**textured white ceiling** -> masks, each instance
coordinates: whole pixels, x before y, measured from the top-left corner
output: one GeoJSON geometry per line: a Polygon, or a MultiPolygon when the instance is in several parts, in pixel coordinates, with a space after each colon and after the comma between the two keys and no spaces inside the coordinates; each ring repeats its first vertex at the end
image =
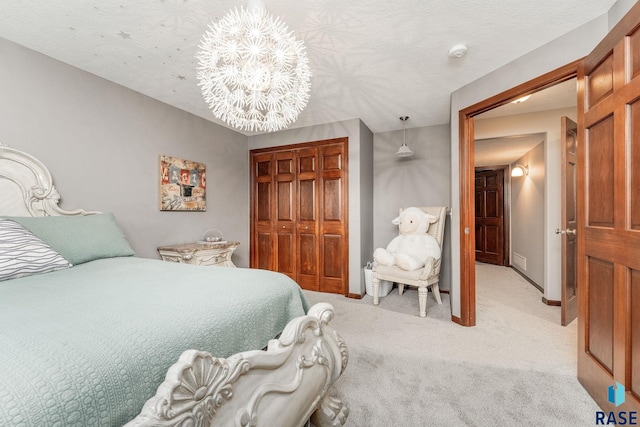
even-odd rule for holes
{"type": "Polygon", "coordinates": [[[525,102],[521,103],[509,103],[476,116],[476,120],[530,113],[568,107],[577,107],[577,79],[574,78],[532,94],[530,98],[525,102]]]}
{"type": "MultiPolygon", "coordinates": [[[[411,116],[408,128],[448,123],[451,92],[534,49],[607,12],[616,0],[351,0],[265,0],[267,9],[284,20],[296,35],[305,42],[313,72],[311,100],[292,128],[356,118],[361,118],[374,133],[400,129],[399,115],[411,116]],[[457,43],[468,44],[469,52],[465,58],[451,59],[446,53],[457,43]]],[[[246,5],[245,1],[219,0],[1,0],[0,5],[0,36],[164,102],[217,123],[201,97],[195,75],[197,45],[209,22],[217,20],[230,9],[246,5]]]]}
{"type": "MultiPolygon", "coordinates": [[[[498,117],[511,116],[569,107],[577,108],[577,95],[576,78],[574,78],[532,94],[526,102],[520,103],[509,103],[476,116],[475,120],[480,120],[498,117]]],[[[502,165],[507,165],[514,162],[538,144],[544,141],[547,136],[543,133],[522,135],[511,135],[500,137],[475,140],[474,151],[474,163],[476,167],[502,165]]]]}
{"type": "Polygon", "coordinates": [[[512,164],[526,153],[545,140],[547,134],[541,133],[495,138],[475,140],[474,161],[475,167],[506,165],[512,164]]]}

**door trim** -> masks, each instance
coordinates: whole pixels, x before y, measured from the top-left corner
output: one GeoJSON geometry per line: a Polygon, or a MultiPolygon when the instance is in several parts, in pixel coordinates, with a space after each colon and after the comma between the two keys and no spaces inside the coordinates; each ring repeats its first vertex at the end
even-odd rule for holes
{"type": "Polygon", "coordinates": [[[465,326],[476,326],[476,294],[475,271],[475,236],[474,163],[474,116],[508,103],[518,98],[547,88],[577,76],[577,70],[582,58],[559,68],[459,111],[459,153],[460,163],[459,167],[460,203],[460,318],[452,318],[455,322],[465,326]],[[464,233],[465,228],[469,230],[469,234],[464,233]]]}

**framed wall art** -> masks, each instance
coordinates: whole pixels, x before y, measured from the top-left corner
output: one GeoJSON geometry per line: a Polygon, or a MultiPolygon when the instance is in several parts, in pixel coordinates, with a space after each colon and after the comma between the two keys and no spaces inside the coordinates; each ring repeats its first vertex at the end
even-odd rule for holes
{"type": "Polygon", "coordinates": [[[196,162],[163,155],[159,155],[159,161],[160,183],[160,211],[206,211],[206,168],[204,164],[196,162]]]}

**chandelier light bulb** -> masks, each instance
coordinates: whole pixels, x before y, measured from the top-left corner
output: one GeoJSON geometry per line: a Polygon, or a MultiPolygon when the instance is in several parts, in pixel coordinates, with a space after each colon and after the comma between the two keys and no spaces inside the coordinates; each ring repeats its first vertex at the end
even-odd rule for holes
{"type": "Polygon", "coordinates": [[[272,132],[283,129],[295,121],[309,100],[311,72],[304,45],[289,30],[285,23],[269,14],[263,7],[252,7],[232,10],[217,23],[210,24],[199,45],[197,75],[203,96],[215,117],[240,130],[272,132]]]}

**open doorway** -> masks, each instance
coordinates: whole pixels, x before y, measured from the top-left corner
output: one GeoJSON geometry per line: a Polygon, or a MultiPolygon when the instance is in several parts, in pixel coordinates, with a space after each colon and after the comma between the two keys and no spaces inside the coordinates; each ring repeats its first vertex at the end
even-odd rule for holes
{"type": "Polygon", "coordinates": [[[562,269],[561,258],[556,252],[562,251],[562,236],[551,233],[561,225],[561,187],[557,184],[565,179],[561,175],[561,161],[564,144],[563,118],[577,120],[577,98],[576,79],[574,78],[486,112],[474,117],[474,133],[476,261],[511,267],[541,293],[541,301],[548,305],[560,306],[562,298],[560,274],[562,269]],[[488,187],[489,179],[500,184],[488,187]],[[494,256],[503,253],[501,257],[494,256]]]}
{"type": "MultiPolygon", "coordinates": [[[[475,227],[468,227],[468,224],[475,224],[475,166],[474,161],[476,130],[483,120],[482,113],[488,113],[485,119],[492,114],[503,114],[498,111],[490,112],[502,106],[514,110],[512,102],[526,95],[540,93],[561,83],[573,80],[573,92],[575,97],[575,78],[577,71],[577,62],[576,62],[549,73],[460,111],[460,156],[461,160],[460,179],[461,225],[465,233],[461,238],[461,324],[470,326],[475,325],[475,299],[476,295],[475,282],[475,227]]],[[[551,214],[550,204],[559,204],[559,200],[552,199],[547,192],[543,201],[545,212],[543,220],[544,228],[543,237],[545,250],[543,264],[543,286],[551,283],[550,277],[560,277],[561,262],[555,271],[549,262],[549,258],[559,257],[561,249],[561,242],[557,241],[557,254],[548,249],[554,245],[548,231],[560,225],[560,206],[556,211],[557,222],[551,214]]],[[[544,187],[547,191],[553,185],[560,189],[560,165],[561,150],[556,146],[557,150],[545,150],[545,173],[544,187]]],[[[540,131],[526,132],[520,131],[514,132],[505,132],[501,136],[525,135],[531,133],[540,133],[540,131]]],[[[558,121],[556,134],[560,134],[560,125],[558,121]]],[[[511,248],[513,243],[510,236],[511,248]]],[[[547,143],[549,139],[547,130],[547,143]]]]}
{"type": "Polygon", "coordinates": [[[542,123],[525,126],[531,114],[541,115],[536,111],[522,111],[513,115],[504,115],[503,107],[499,107],[486,113],[491,115],[485,118],[483,113],[476,121],[474,148],[475,186],[475,219],[476,261],[497,265],[508,266],[514,264],[526,271],[526,259],[521,258],[523,251],[512,250],[511,227],[516,224],[516,236],[524,235],[515,241],[518,246],[533,244],[542,249],[542,235],[541,230],[544,189],[541,184],[545,184],[544,145],[546,138],[546,132],[517,135],[511,134],[520,131],[528,132],[536,127],[543,130],[542,123]],[[519,164],[521,168],[522,176],[511,177],[519,164]],[[524,222],[530,226],[524,233],[521,226],[524,222]],[[535,169],[535,176],[529,173],[530,166],[535,169]]]}

